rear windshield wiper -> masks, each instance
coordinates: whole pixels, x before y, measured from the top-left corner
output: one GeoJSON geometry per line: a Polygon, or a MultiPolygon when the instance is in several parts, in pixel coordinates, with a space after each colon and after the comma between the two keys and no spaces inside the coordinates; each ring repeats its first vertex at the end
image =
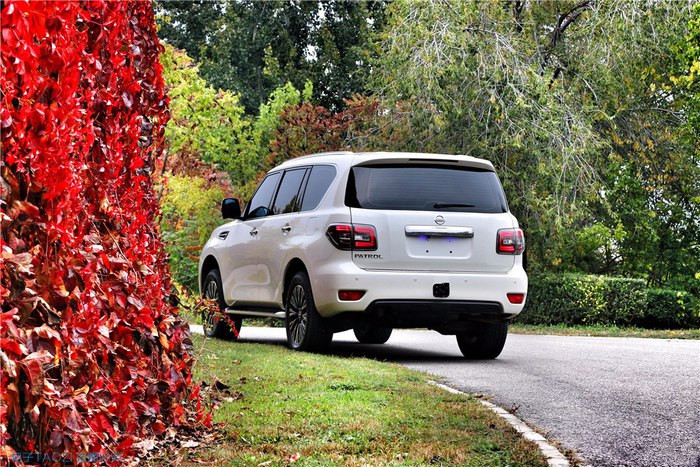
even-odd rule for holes
{"type": "Polygon", "coordinates": [[[444,208],[456,208],[460,207],[471,208],[476,206],[472,204],[458,203],[435,203],[434,205],[433,203],[433,208],[439,209],[444,208]]]}

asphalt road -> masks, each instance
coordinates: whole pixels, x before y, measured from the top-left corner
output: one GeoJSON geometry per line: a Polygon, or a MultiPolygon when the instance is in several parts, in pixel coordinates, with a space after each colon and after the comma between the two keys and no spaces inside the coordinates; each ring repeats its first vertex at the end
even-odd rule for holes
{"type": "MultiPolygon", "coordinates": [[[[335,335],[330,352],[342,356],[361,356],[394,362],[438,376],[445,383],[468,392],[489,396],[494,402],[508,409],[516,408],[516,415],[551,439],[559,441],[563,447],[575,450],[585,462],[597,466],[700,466],[700,341],[629,338],[570,337],[510,334],[501,357],[493,361],[471,362],[463,360],[453,337],[427,331],[397,330],[385,345],[365,345],[357,343],[351,331],[335,335]]],[[[282,328],[251,328],[243,325],[240,340],[285,345],[285,335],[282,328]]]]}

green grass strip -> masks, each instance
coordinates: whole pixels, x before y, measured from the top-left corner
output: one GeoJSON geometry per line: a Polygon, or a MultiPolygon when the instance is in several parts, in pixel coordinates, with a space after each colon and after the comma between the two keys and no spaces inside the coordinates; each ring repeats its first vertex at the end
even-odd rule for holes
{"type": "MultiPolygon", "coordinates": [[[[407,465],[534,466],[547,464],[536,446],[520,437],[511,427],[473,398],[451,394],[427,384],[428,376],[396,365],[362,358],[344,358],[291,351],[282,346],[245,343],[234,343],[207,339],[194,372],[195,379],[213,385],[217,379],[230,387],[221,391],[209,391],[217,405],[212,420],[225,424],[216,440],[188,454],[190,462],[215,462],[219,465],[288,465],[293,459],[295,465],[407,465]]],[[[203,337],[194,335],[195,351],[202,347],[203,337]]]]}
{"type": "Polygon", "coordinates": [[[665,339],[700,339],[700,329],[659,330],[629,327],[622,327],[602,325],[582,326],[550,325],[536,325],[514,324],[509,327],[509,333],[522,334],[538,334],[572,336],[620,337],[660,338],[665,339]]]}

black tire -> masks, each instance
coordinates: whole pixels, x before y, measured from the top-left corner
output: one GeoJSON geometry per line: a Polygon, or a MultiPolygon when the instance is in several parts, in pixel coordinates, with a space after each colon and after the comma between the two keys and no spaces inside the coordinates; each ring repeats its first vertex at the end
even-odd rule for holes
{"type": "Polygon", "coordinates": [[[305,272],[298,272],[292,279],[286,293],[286,310],[285,325],[288,344],[291,349],[303,351],[323,351],[329,346],[333,334],[324,319],[318,313],[315,306],[309,278],[305,272]]]}
{"type": "Polygon", "coordinates": [[[383,344],[388,341],[393,331],[392,327],[374,326],[367,324],[357,325],[353,330],[356,337],[359,342],[365,344],[383,344]]]}
{"type": "MultiPolygon", "coordinates": [[[[230,340],[234,340],[238,338],[242,323],[242,317],[230,318],[235,324],[235,333],[225,319],[220,319],[222,316],[215,313],[209,313],[206,309],[202,313],[202,318],[204,334],[208,337],[213,337],[230,340]]],[[[223,290],[220,274],[217,269],[213,269],[206,276],[203,284],[202,293],[203,297],[216,300],[219,306],[221,312],[227,308],[221,291],[223,290]]]]}
{"type": "Polygon", "coordinates": [[[457,334],[457,342],[460,349],[465,358],[470,359],[495,359],[501,352],[506,342],[508,326],[508,322],[500,323],[475,323],[473,327],[467,331],[457,334]]]}

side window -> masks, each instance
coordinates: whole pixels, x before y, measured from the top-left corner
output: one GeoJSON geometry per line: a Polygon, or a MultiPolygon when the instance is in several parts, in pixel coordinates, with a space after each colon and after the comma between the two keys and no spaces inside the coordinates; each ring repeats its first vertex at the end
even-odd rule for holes
{"type": "Polygon", "coordinates": [[[268,216],[270,213],[269,207],[279,180],[281,176],[281,172],[277,172],[267,176],[259,186],[253,197],[249,203],[246,218],[253,218],[268,216]]]}
{"type": "Polygon", "coordinates": [[[301,208],[301,211],[307,211],[315,209],[321,201],[336,175],[336,169],[332,166],[325,166],[321,165],[312,167],[311,174],[307,183],[301,208]]]}
{"type": "Polygon", "coordinates": [[[298,211],[299,205],[299,195],[302,182],[306,173],[306,169],[297,169],[295,170],[287,170],[284,175],[272,209],[272,214],[279,214],[290,213],[298,211]]]}

